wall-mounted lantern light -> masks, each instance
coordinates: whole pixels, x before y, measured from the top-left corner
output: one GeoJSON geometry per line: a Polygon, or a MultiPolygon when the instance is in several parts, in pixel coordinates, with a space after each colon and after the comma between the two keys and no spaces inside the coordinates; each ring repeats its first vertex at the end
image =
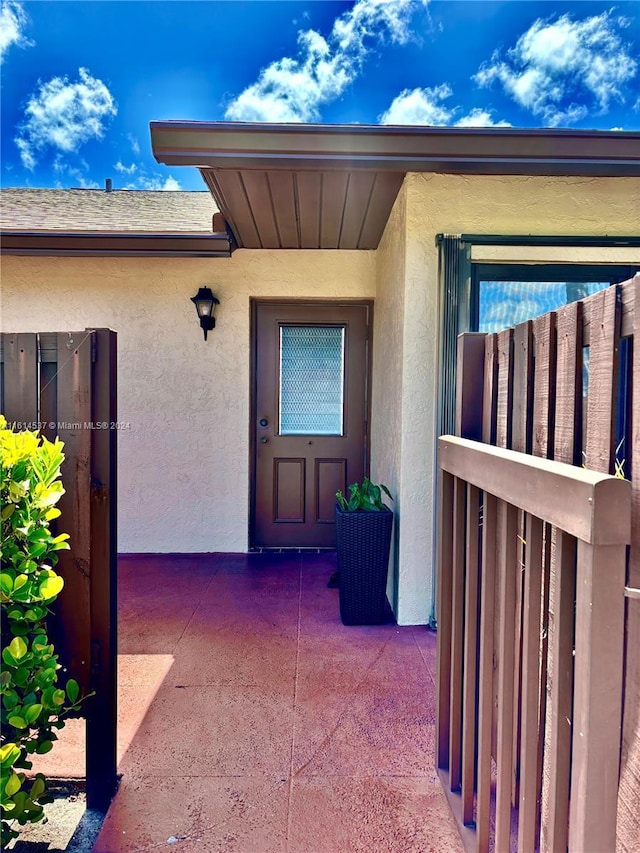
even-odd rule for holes
{"type": "Polygon", "coordinates": [[[207,333],[215,327],[215,318],[214,316],[215,306],[219,304],[219,300],[214,295],[209,287],[200,287],[198,293],[190,300],[195,304],[201,328],[203,329],[205,342],[207,339],[207,333]]]}

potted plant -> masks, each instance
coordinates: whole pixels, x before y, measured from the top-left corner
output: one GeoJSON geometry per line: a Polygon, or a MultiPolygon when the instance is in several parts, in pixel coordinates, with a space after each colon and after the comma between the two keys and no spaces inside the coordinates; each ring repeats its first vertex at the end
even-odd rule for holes
{"type": "Polygon", "coordinates": [[[354,483],[350,486],[348,499],[339,490],[336,494],[336,541],[340,611],[342,622],[346,625],[369,625],[383,623],[385,616],[387,574],[393,517],[393,513],[382,501],[383,492],[389,499],[393,500],[387,486],[373,484],[366,476],[361,484],[354,483]]]}

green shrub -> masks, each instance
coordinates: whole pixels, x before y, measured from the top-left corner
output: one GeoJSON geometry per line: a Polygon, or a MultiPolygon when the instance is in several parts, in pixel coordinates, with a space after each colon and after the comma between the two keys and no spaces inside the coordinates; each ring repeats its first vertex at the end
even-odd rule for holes
{"type": "Polygon", "coordinates": [[[48,753],[56,739],[55,730],[63,727],[62,714],[80,707],[79,683],[70,678],[63,691],[58,685],[59,661],[47,633],[46,619],[53,603],[63,587],[63,580],[55,571],[59,550],[68,549],[67,534],[51,535],[50,522],[61,514],[55,505],[64,492],[60,477],[63,444],[57,439],[53,443],[33,432],[13,432],[0,414],[0,512],[1,524],[0,557],[0,584],[2,635],[2,670],[0,681],[2,735],[0,749],[1,778],[0,782],[1,828],[2,845],[19,834],[14,826],[42,820],[44,804],[51,801],[47,794],[46,781],[41,773],[28,780],[23,770],[31,769],[30,755],[48,753]]]}

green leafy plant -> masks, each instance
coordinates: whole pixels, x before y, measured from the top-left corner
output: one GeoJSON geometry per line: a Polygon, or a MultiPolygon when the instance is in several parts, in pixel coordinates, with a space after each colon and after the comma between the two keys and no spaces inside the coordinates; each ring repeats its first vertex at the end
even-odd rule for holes
{"type": "Polygon", "coordinates": [[[336,498],[340,507],[343,511],[354,511],[358,510],[371,511],[379,511],[387,508],[382,499],[382,492],[391,500],[393,500],[392,496],[388,488],[382,484],[378,485],[371,482],[369,478],[365,477],[362,484],[355,483],[349,486],[349,495],[348,500],[340,489],[336,494],[336,498]]]}
{"type": "Polygon", "coordinates": [[[2,671],[0,677],[1,718],[0,766],[1,841],[3,846],[19,834],[14,826],[42,820],[43,805],[49,802],[45,777],[40,773],[29,779],[23,771],[33,767],[29,756],[50,751],[56,738],[55,730],[63,727],[62,715],[72,710],[78,710],[83,699],[77,682],[70,678],[63,689],[57,685],[60,663],[48,636],[46,620],[64,583],[54,568],[58,561],[57,551],[69,548],[67,533],[53,535],[49,524],[61,514],[55,505],[64,492],[60,477],[60,467],[64,458],[61,441],[51,442],[34,432],[13,432],[0,414],[0,588],[2,643],[2,671]]]}

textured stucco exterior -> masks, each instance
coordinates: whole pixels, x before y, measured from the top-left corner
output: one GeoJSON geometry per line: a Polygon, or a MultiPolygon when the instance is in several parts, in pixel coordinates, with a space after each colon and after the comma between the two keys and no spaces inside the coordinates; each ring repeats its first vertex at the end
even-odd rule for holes
{"type": "MultiPolygon", "coordinates": [[[[508,176],[461,176],[424,173],[407,175],[378,251],[375,341],[372,434],[372,472],[394,483],[399,518],[394,587],[396,616],[401,624],[421,624],[433,617],[433,541],[435,496],[435,425],[437,400],[438,304],[438,252],[434,241],[437,233],[517,234],[601,236],[633,234],[640,219],[640,180],[628,178],[579,178],[508,176]]],[[[580,248],[555,249],[546,259],[555,261],[592,262],[594,256],[580,248]]],[[[638,255],[625,250],[606,252],[606,262],[628,263],[638,255]]],[[[541,260],[532,251],[524,260],[541,260]]],[[[486,252],[486,256],[497,260],[497,254],[486,252]]],[[[517,260],[513,254],[503,259],[517,260]]]]}
{"type": "MultiPolygon", "coordinates": [[[[238,250],[230,260],[113,258],[3,257],[1,306],[3,330],[26,331],[110,326],[119,332],[119,420],[130,426],[120,431],[120,551],[245,551],[248,543],[250,297],[374,298],[371,466],[373,479],[387,483],[395,497],[396,522],[389,592],[400,624],[425,624],[433,614],[433,591],[438,319],[438,258],[436,233],[575,235],[627,235],[635,232],[640,218],[640,180],[633,178],[582,178],[448,175],[424,173],[407,175],[377,252],[334,251],[238,250]],[[220,300],[217,326],[205,345],[189,299],[200,286],[210,285],[220,300]]],[[[580,249],[555,250],[549,260],[590,261],[580,249]]],[[[608,262],[629,263],[629,256],[606,252],[608,262]]]]}
{"type": "Polygon", "coordinates": [[[375,482],[381,482],[388,486],[394,499],[393,504],[395,519],[388,585],[388,597],[397,613],[400,560],[400,519],[402,512],[402,497],[400,493],[403,431],[402,426],[402,396],[405,313],[406,245],[406,192],[404,187],[399,194],[377,252],[376,297],[374,320],[371,443],[371,475],[375,482]]]}
{"type": "Polygon", "coordinates": [[[119,551],[124,552],[243,552],[248,545],[250,297],[372,298],[375,293],[375,256],[373,252],[317,251],[238,251],[228,260],[133,258],[93,258],[7,257],[2,258],[1,326],[4,331],[80,330],[89,327],[109,327],[118,331],[118,420],[126,426],[119,433],[119,551]],[[190,298],[200,286],[209,285],[220,300],[216,327],[205,344],[190,298]]]}

